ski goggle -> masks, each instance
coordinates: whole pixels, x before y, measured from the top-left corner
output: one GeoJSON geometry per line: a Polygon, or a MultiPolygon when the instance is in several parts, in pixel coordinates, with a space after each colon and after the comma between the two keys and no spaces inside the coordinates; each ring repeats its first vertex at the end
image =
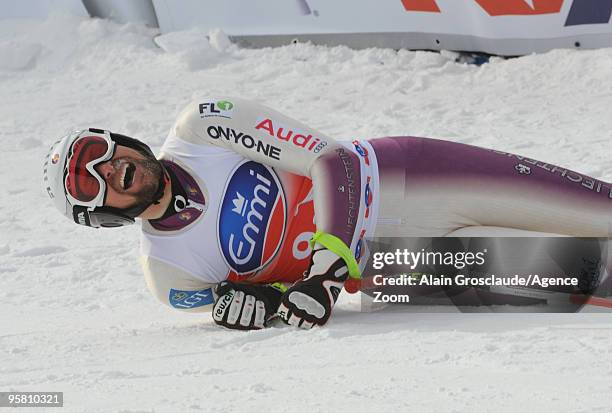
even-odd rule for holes
{"type": "Polygon", "coordinates": [[[115,144],[108,131],[94,132],[90,130],[80,131],[72,144],[66,163],[64,173],[64,184],[67,197],[71,204],[87,207],[103,206],[106,190],[106,183],[102,176],[95,170],[95,166],[112,158],[115,150],[115,144]]]}

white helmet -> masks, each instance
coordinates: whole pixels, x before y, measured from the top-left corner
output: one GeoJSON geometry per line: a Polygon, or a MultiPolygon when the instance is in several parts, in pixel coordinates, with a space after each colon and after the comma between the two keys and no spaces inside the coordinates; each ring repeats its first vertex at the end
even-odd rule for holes
{"type": "Polygon", "coordinates": [[[94,168],[98,164],[109,160],[113,157],[116,144],[133,148],[147,156],[155,158],[147,145],[135,139],[103,130],[90,128],[85,130],[75,131],[63,137],[52,145],[44,163],[43,176],[43,183],[46,191],[54,203],[55,207],[65,216],[79,224],[92,227],[114,227],[128,225],[134,223],[134,218],[139,215],[153,202],[158,202],[163,195],[165,186],[164,176],[160,178],[158,189],[151,203],[127,209],[121,209],[104,206],[106,191],[106,182],[94,168]]]}

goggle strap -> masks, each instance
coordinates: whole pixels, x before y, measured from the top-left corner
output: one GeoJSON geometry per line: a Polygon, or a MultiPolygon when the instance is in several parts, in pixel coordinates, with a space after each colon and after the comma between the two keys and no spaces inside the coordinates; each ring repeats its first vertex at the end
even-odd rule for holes
{"type": "Polygon", "coordinates": [[[100,207],[90,212],[90,217],[92,226],[99,227],[117,227],[129,225],[134,224],[135,220],[131,217],[126,215],[122,210],[116,208],[108,207],[100,207]]]}
{"type": "Polygon", "coordinates": [[[136,221],[133,218],[126,215],[120,210],[116,208],[106,207],[97,208],[93,211],[90,211],[87,207],[79,206],[78,205],[73,207],[73,219],[78,224],[95,228],[104,227],[116,227],[130,225],[136,221]]]}
{"type": "Polygon", "coordinates": [[[73,218],[75,222],[76,223],[81,225],[92,226],[88,209],[86,207],[78,205],[74,205],[76,206],[73,206],[73,218]]]}

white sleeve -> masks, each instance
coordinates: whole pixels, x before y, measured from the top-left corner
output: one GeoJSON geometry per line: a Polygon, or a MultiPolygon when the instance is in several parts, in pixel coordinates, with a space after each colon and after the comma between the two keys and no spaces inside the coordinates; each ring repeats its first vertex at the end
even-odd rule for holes
{"type": "Polygon", "coordinates": [[[192,276],[183,270],[154,258],[147,256],[141,256],[140,260],[145,276],[145,281],[150,292],[165,304],[171,307],[182,311],[193,312],[211,312],[215,299],[214,291],[215,284],[206,283],[192,276]]]}
{"type": "Polygon", "coordinates": [[[193,102],[182,111],[174,127],[176,136],[191,143],[212,145],[232,150],[249,159],[272,167],[276,167],[296,174],[308,177],[312,180],[316,225],[318,230],[335,235],[344,241],[349,246],[356,230],[361,198],[361,177],[359,158],[352,152],[329,137],[268,107],[238,98],[215,99],[205,98],[193,102]]]}

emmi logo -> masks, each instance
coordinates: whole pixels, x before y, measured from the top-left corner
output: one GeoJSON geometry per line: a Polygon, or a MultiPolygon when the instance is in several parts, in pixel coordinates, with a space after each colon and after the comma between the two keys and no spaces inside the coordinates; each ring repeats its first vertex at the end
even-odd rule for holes
{"type": "MultiPolygon", "coordinates": [[[[272,182],[250,168],[248,173],[252,176],[256,176],[258,183],[254,186],[250,210],[246,216],[246,222],[242,228],[241,235],[234,238],[234,234],[230,234],[229,241],[229,252],[233,261],[239,264],[244,264],[250,261],[257,246],[257,237],[265,234],[267,223],[266,211],[271,209],[267,203],[271,201],[276,201],[276,198],[269,199],[270,191],[272,186],[272,182]],[[238,239],[236,243],[233,240],[238,239]]],[[[239,196],[232,201],[234,205],[233,211],[244,217],[248,203],[244,197],[238,192],[235,193],[239,196]]]]}
{"type": "Polygon", "coordinates": [[[258,270],[267,264],[279,250],[286,224],[286,208],[284,195],[281,184],[272,168],[252,161],[247,161],[237,167],[229,180],[223,195],[223,201],[219,212],[218,225],[219,245],[223,256],[230,267],[239,274],[243,274],[258,270]]]}

